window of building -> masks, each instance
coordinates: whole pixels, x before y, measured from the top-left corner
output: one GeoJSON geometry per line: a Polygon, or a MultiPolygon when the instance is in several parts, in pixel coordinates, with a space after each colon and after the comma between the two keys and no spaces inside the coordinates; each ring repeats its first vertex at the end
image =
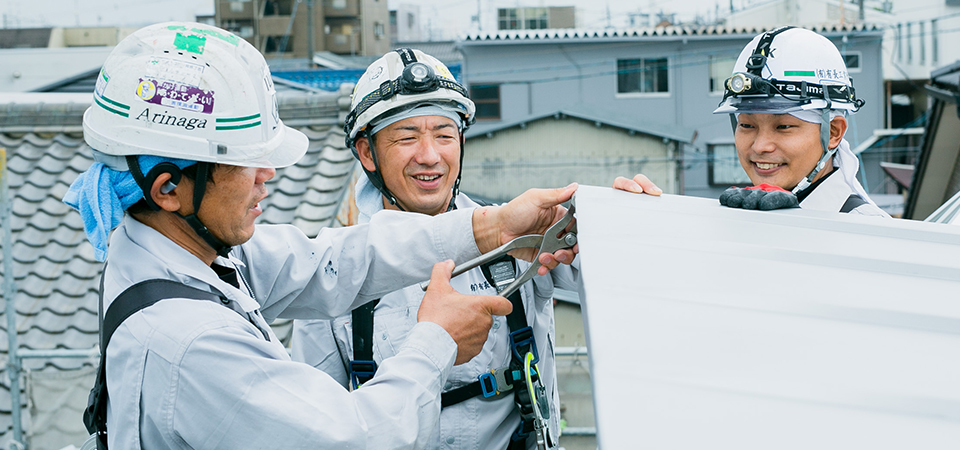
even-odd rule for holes
{"type": "Polygon", "coordinates": [[[650,59],[630,59],[617,61],[617,93],[664,93],[669,92],[668,79],[668,64],[666,58],[654,58],[650,59]]]}
{"type": "Polygon", "coordinates": [[[381,22],[375,22],[374,25],[374,34],[376,39],[381,39],[385,34],[385,27],[383,23],[381,22]]]}
{"type": "Polygon", "coordinates": [[[547,8],[524,8],[523,12],[524,20],[524,29],[544,29],[548,28],[548,15],[547,8]]]}
{"type": "Polygon", "coordinates": [[[860,72],[861,68],[861,62],[862,52],[857,51],[853,52],[842,52],[842,56],[848,72],[854,73],[856,72],[860,72]]]}
{"type": "Polygon", "coordinates": [[[498,30],[513,30],[520,29],[521,22],[518,17],[518,8],[500,8],[498,11],[498,30]]]}
{"type": "Polygon", "coordinates": [[[229,20],[222,23],[221,27],[226,30],[238,35],[243,38],[249,38],[253,37],[253,20],[229,20]]]}
{"type": "Polygon", "coordinates": [[[498,8],[498,30],[543,29],[549,28],[549,12],[548,8],[542,8],[533,7],[529,8],[498,8]]]}
{"type": "Polygon", "coordinates": [[[264,16],[288,16],[292,14],[294,0],[267,0],[263,5],[264,16]]]}
{"type": "Polygon", "coordinates": [[[476,105],[476,115],[477,119],[500,119],[500,85],[470,85],[470,97],[476,105]]]}
{"type": "Polygon", "coordinates": [[[266,36],[264,43],[264,53],[272,53],[276,52],[283,53],[289,53],[293,51],[293,36],[288,36],[278,35],[276,36],[266,36]]]}
{"type": "Polygon", "coordinates": [[[710,185],[726,186],[747,185],[753,184],[752,183],[740,164],[737,156],[736,149],[734,144],[710,144],[707,149],[709,165],[708,176],[710,185]]]}
{"type": "Polygon", "coordinates": [[[716,56],[710,56],[709,60],[710,80],[709,88],[711,93],[723,93],[725,89],[724,84],[727,79],[731,76],[736,62],[736,58],[716,56]]]}

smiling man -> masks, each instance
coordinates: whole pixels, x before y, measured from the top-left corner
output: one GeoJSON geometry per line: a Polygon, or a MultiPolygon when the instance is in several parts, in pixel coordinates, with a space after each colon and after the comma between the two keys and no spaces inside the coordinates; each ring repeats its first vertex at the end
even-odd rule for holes
{"type": "MultiPolygon", "coordinates": [[[[361,223],[373,220],[392,209],[441,216],[480,206],[459,190],[464,132],[474,120],[475,105],[441,62],[419,50],[399,49],[374,62],[359,79],[346,123],[346,142],[360,161],[365,173],[357,182],[356,199],[361,223]]],[[[540,448],[556,448],[559,429],[559,398],[553,349],[555,340],[553,302],[554,287],[579,290],[578,264],[574,263],[533,279],[510,297],[514,312],[505,317],[496,317],[479,355],[458,359],[442,395],[443,408],[427,449],[464,448],[494,450],[537,448],[536,419],[524,380],[514,378],[523,373],[521,356],[531,352],[536,358],[535,388],[547,429],[540,448]]],[[[422,289],[415,285],[384,295],[378,302],[332,321],[295,321],[292,356],[326,371],[346,387],[352,381],[357,393],[378,385],[382,367],[390,362],[404,344],[416,322],[414,313],[425,299],[422,289]]],[[[497,288],[530,265],[508,257],[461,274],[450,282],[457,290],[482,295],[498,295],[497,288]]],[[[640,174],[632,179],[618,178],[613,186],[625,190],[658,194],[660,190],[640,174]]]]}
{"type": "Polygon", "coordinates": [[[859,162],[844,137],[847,126],[847,115],[855,113],[865,103],[857,97],[842,57],[836,47],[827,38],[808,30],[790,27],[782,27],[756,36],[742,51],[735,65],[734,74],[726,81],[724,97],[714,114],[731,114],[739,162],[756,187],[743,189],[731,188],[721,196],[721,204],[733,207],[768,209],[797,206],[809,209],[888,217],[869,197],[856,178],[859,162]]]}

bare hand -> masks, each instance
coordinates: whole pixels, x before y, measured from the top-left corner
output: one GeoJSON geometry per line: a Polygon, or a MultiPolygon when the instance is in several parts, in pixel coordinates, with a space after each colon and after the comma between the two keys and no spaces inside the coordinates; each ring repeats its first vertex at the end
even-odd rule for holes
{"type": "Polygon", "coordinates": [[[418,310],[418,322],[433,322],[444,328],[458,345],[458,349],[455,365],[463,364],[478,355],[487,339],[494,315],[508,315],[512,310],[512,303],[503,297],[459,294],[450,284],[451,273],[454,267],[454,262],[449,260],[434,265],[429,286],[418,310]]]}
{"type": "Polygon", "coordinates": [[[616,189],[639,194],[644,193],[655,196],[659,196],[663,191],[658,187],[643,174],[638,174],[634,176],[632,180],[624,177],[618,177],[614,180],[613,187],[616,189]]]}

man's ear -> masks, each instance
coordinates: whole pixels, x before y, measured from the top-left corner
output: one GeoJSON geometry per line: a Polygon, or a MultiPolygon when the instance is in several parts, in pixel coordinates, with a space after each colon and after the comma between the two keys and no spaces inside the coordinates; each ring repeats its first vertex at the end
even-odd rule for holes
{"type": "MultiPolygon", "coordinates": [[[[171,173],[165,172],[159,175],[154,181],[151,187],[150,194],[155,203],[163,210],[168,211],[175,212],[180,210],[182,205],[180,198],[188,189],[170,183],[171,179],[171,173]]],[[[188,180],[183,176],[181,183],[188,180]]]]}
{"type": "Polygon", "coordinates": [[[839,144],[845,133],[848,124],[845,118],[838,116],[831,120],[830,125],[830,133],[829,148],[836,148],[839,144]]]}
{"type": "Polygon", "coordinates": [[[372,172],[376,171],[376,165],[374,162],[370,145],[367,137],[360,137],[354,142],[357,150],[360,161],[363,166],[367,171],[372,172]]]}

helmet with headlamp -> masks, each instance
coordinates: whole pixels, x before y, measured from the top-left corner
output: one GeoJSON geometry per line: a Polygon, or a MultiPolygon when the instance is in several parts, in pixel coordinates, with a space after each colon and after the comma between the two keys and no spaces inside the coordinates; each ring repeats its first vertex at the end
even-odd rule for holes
{"type": "MultiPolygon", "coordinates": [[[[414,108],[426,105],[440,107],[443,111],[460,116],[460,133],[462,146],[463,133],[475,120],[475,104],[468,98],[466,89],[458,83],[444,64],[435,58],[416,49],[402,48],[388,53],[370,65],[358,81],[353,93],[350,111],[345,120],[344,128],[346,145],[359,160],[356,139],[363,137],[371,138],[375,126],[414,108]]],[[[373,143],[370,143],[376,170],[371,171],[364,168],[368,178],[390,203],[397,205],[397,199],[384,184],[373,143]]],[[[458,174],[453,189],[452,205],[459,190],[460,174],[458,174]]],[[[460,158],[462,164],[463,154],[461,147],[460,158]]]]}
{"type": "Polygon", "coordinates": [[[821,35],[805,29],[790,27],[782,27],[758,35],[744,48],[736,62],[733,75],[724,82],[725,93],[715,113],[787,113],[792,111],[830,108],[855,112],[865,104],[863,100],[856,97],[855,90],[842,57],[834,44],[821,35]]]}
{"type": "Polygon", "coordinates": [[[821,143],[823,154],[811,173],[797,184],[795,192],[807,188],[835,151],[829,148],[830,126],[830,110],[838,110],[853,114],[866,103],[857,96],[843,59],[835,45],[826,38],[810,30],[786,26],[759,34],[741,52],[734,67],[734,73],[724,83],[725,90],[723,98],[714,114],[731,114],[731,123],[736,131],[736,114],[787,114],[801,111],[816,110],[821,113],[821,143]]]}
{"type": "Polygon", "coordinates": [[[357,83],[352,96],[351,109],[345,120],[344,130],[348,147],[355,150],[354,143],[359,134],[367,130],[376,120],[397,110],[409,108],[418,104],[429,103],[441,104],[454,109],[463,117],[465,128],[475,121],[475,104],[468,98],[466,89],[457,82],[444,64],[435,58],[419,50],[402,48],[388,53],[370,65],[357,83]]]}

